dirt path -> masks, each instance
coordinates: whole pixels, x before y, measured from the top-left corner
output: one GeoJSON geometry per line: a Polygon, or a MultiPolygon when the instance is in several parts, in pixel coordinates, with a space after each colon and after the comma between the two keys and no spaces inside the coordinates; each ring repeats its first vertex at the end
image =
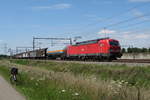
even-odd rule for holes
{"type": "Polygon", "coordinates": [[[12,88],[10,84],[8,84],[0,75],[0,100],[25,100],[25,99],[22,95],[21,97],[21,93],[20,95],[14,88],[12,88]]]}

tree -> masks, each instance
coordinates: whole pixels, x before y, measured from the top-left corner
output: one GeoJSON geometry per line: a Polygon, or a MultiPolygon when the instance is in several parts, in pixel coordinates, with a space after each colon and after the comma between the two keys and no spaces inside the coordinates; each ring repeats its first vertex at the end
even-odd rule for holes
{"type": "Polygon", "coordinates": [[[150,47],[148,50],[149,54],[150,52],[150,47]]]}
{"type": "Polygon", "coordinates": [[[140,48],[134,47],[136,48],[129,48],[131,47],[127,48],[127,51],[125,52],[130,53],[143,53],[150,52],[150,48],[140,48]]]}
{"type": "Polygon", "coordinates": [[[122,48],[122,53],[126,53],[126,49],[124,48],[122,48]]]}
{"type": "Polygon", "coordinates": [[[144,53],[148,51],[147,48],[142,48],[141,52],[144,53]]]}
{"type": "Polygon", "coordinates": [[[127,48],[127,52],[130,53],[132,53],[132,48],[128,47],[130,48],[127,48]]]}

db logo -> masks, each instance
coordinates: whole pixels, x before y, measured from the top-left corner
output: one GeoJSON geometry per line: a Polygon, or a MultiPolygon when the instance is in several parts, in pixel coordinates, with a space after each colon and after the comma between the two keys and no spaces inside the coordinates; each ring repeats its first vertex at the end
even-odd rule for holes
{"type": "Polygon", "coordinates": [[[84,51],[84,49],[81,49],[81,51],[84,51]]]}
{"type": "Polygon", "coordinates": [[[105,45],[104,44],[100,44],[101,47],[105,45]]]}

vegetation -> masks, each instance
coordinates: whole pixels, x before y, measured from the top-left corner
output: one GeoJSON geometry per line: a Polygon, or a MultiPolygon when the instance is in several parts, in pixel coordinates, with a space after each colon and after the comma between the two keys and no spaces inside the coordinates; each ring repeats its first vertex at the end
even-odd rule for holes
{"type": "Polygon", "coordinates": [[[122,48],[122,52],[125,53],[150,53],[150,48],[140,48],[134,47],[136,48],[130,48],[130,47],[126,49],[124,48],[122,48]]]}
{"type": "Polygon", "coordinates": [[[149,88],[150,84],[150,68],[148,67],[130,67],[123,65],[117,65],[113,66],[109,65],[97,65],[89,64],[67,63],[62,63],[46,61],[26,60],[11,60],[10,62],[6,61],[1,61],[0,72],[0,73],[8,79],[8,69],[10,66],[14,66],[18,67],[21,74],[22,84],[16,86],[18,90],[22,92],[27,98],[29,100],[149,100],[150,98],[149,92],[150,92],[149,88]]]}
{"type": "MultiPolygon", "coordinates": [[[[79,92],[81,91],[76,91],[75,89],[67,87],[65,84],[62,85],[58,83],[55,79],[51,79],[47,78],[44,76],[40,75],[36,74],[33,74],[29,72],[21,72],[20,76],[21,78],[21,83],[15,86],[17,89],[19,91],[25,95],[27,99],[28,100],[91,100],[89,96],[85,94],[81,93],[79,92]],[[36,75],[37,75],[39,76],[37,77],[36,75]]],[[[5,79],[9,81],[9,68],[5,66],[0,66],[0,74],[5,77],[5,79]]]]}
{"type": "Polygon", "coordinates": [[[5,59],[10,57],[6,55],[0,55],[0,59],[5,59]]]}
{"type": "Polygon", "coordinates": [[[55,72],[60,72],[71,73],[77,76],[80,75],[87,77],[88,76],[93,76],[98,79],[106,80],[110,80],[111,79],[116,81],[117,80],[124,80],[128,82],[133,85],[138,84],[139,84],[139,86],[149,87],[150,85],[150,68],[148,67],[129,67],[125,65],[104,65],[84,64],[74,63],[70,63],[60,62],[62,63],[47,61],[48,62],[43,61],[39,61],[33,60],[32,61],[28,60],[11,60],[11,62],[19,64],[25,65],[42,68],[43,69],[51,70],[55,72]]]}
{"type": "Polygon", "coordinates": [[[150,48],[138,48],[136,47],[132,48],[130,47],[126,49],[124,48],[122,48],[122,52],[125,53],[150,53],[150,48]]]}

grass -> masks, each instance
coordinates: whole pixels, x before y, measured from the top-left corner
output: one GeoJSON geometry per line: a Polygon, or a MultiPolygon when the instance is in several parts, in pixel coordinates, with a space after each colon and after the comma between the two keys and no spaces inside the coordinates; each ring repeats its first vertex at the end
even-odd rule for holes
{"type": "MultiPolygon", "coordinates": [[[[27,100],[91,100],[89,96],[88,95],[84,95],[83,93],[78,92],[74,89],[71,88],[64,85],[58,84],[56,81],[48,79],[49,78],[43,78],[42,76],[38,76],[38,77],[34,74],[35,75],[28,73],[30,72],[21,72],[20,76],[21,78],[21,82],[20,84],[15,86],[18,91],[19,91],[26,96],[27,100]]],[[[0,73],[8,82],[9,78],[9,68],[5,66],[0,66],[0,73]]]]}
{"type": "Polygon", "coordinates": [[[12,60],[11,62],[23,65],[29,65],[35,67],[37,67],[49,70],[53,70],[55,72],[68,72],[73,74],[77,76],[80,75],[87,77],[85,76],[91,76],[91,75],[97,78],[98,79],[106,80],[110,80],[111,79],[116,81],[119,80],[124,80],[133,85],[135,85],[135,84],[140,86],[149,88],[150,84],[150,67],[129,67],[125,65],[105,65],[87,64],[69,63],[63,63],[53,62],[37,61],[31,60],[33,61],[27,60],[12,60]]]}
{"type": "Polygon", "coordinates": [[[8,74],[9,70],[8,70],[10,66],[14,66],[18,67],[21,74],[22,84],[21,84],[15,87],[28,98],[26,99],[28,100],[150,100],[149,79],[149,73],[150,69],[147,67],[139,67],[117,66],[119,65],[113,66],[97,65],[87,64],[65,63],[48,62],[42,61],[17,60],[12,60],[11,63],[7,61],[0,61],[0,74],[2,74],[7,80],[9,76],[8,74]]]}

